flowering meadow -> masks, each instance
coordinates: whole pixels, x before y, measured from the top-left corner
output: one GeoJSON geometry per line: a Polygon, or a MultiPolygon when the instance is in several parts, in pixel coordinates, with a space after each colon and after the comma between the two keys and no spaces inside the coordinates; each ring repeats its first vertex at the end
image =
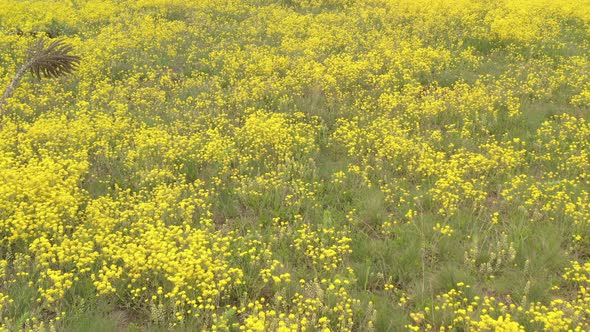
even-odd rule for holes
{"type": "Polygon", "coordinates": [[[0,87],[4,89],[29,57],[28,50],[39,38],[64,41],[81,60],[76,71],[60,78],[40,79],[27,73],[3,106],[0,123],[0,331],[588,331],[590,327],[590,2],[581,0],[108,0],[34,1],[0,0],[0,87]]]}

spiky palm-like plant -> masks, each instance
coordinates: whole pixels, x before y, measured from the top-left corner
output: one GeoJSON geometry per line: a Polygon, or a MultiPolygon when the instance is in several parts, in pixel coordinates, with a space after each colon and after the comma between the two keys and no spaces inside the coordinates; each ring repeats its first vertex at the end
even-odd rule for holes
{"type": "Polygon", "coordinates": [[[44,39],[40,38],[29,50],[29,61],[19,68],[15,76],[5,90],[0,101],[0,114],[2,114],[2,108],[7,99],[20,82],[27,70],[30,70],[31,74],[39,79],[42,77],[51,78],[56,78],[74,71],[81,60],[79,56],[71,55],[72,47],[64,43],[64,40],[56,40],[47,45],[44,39]]]}

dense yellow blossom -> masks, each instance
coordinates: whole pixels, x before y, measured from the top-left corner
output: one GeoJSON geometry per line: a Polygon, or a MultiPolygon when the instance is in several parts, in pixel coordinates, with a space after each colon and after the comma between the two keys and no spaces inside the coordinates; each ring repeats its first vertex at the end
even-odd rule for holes
{"type": "Polygon", "coordinates": [[[82,60],[76,72],[58,79],[36,79],[27,74],[7,100],[0,113],[0,331],[85,330],[84,321],[105,322],[105,330],[169,329],[217,331],[454,331],[589,330],[590,295],[590,73],[590,4],[580,0],[258,0],[188,1],[172,0],[30,1],[0,0],[0,86],[6,87],[29,56],[27,50],[38,38],[63,39],[82,60]]]}

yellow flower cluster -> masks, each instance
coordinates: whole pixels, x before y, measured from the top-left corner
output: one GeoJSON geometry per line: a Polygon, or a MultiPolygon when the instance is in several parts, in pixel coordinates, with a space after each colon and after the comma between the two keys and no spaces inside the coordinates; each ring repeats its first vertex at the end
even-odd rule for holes
{"type": "MultiPolygon", "coordinates": [[[[299,285],[302,290],[294,294],[290,302],[295,305],[294,310],[287,312],[275,309],[282,308],[288,305],[287,299],[278,294],[270,303],[263,298],[249,303],[245,306],[253,311],[244,320],[243,324],[239,325],[239,330],[248,331],[330,331],[330,326],[342,331],[351,331],[353,326],[353,309],[359,306],[358,300],[352,299],[346,290],[349,280],[337,278],[333,280],[310,281],[300,280],[299,285]]],[[[238,313],[246,310],[242,308],[238,313]]]]}
{"type": "Polygon", "coordinates": [[[350,244],[351,240],[349,232],[344,230],[337,231],[333,228],[323,228],[317,231],[310,230],[308,225],[304,224],[301,228],[297,230],[297,235],[293,242],[293,248],[304,255],[306,264],[315,269],[322,269],[326,271],[335,270],[339,267],[343,260],[351,251],[350,244]]]}
{"type": "MultiPolygon", "coordinates": [[[[420,312],[410,314],[414,322],[406,326],[409,330],[437,329],[442,331],[451,330],[457,327],[461,327],[471,331],[523,331],[533,330],[556,331],[585,331],[590,327],[590,323],[585,313],[590,302],[590,298],[587,294],[587,289],[590,284],[590,265],[587,263],[582,266],[577,262],[572,262],[570,267],[566,267],[562,279],[574,292],[573,296],[564,299],[560,298],[551,301],[547,304],[538,302],[528,303],[526,299],[526,291],[519,305],[508,294],[505,300],[499,300],[492,296],[482,296],[472,295],[473,291],[470,286],[461,282],[448,292],[437,296],[435,303],[431,307],[426,307],[420,312]]],[[[557,291],[560,287],[554,287],[557,291]]]]}
{"type": "Polygon", "coordinates": [[[28,1],[0,0],[0,86],[6,87],[29,57],[27,50],[38,38],[63,39],[82,60],[72,75],[40,80],[25,75],[0,111],[0,330],[77,330],[80,322],[121,317],[112,330],[179,328],[213,331],[471,330],[476,331],[589,330],[590,236],[590,42],[590,4],[581,0],[262,0],[186,1],[174,0],[28,1]]]}

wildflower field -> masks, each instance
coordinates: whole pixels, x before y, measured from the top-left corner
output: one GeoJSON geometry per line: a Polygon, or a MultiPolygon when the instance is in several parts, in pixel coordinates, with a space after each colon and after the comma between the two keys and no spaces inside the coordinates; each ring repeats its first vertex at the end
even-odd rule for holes
{"type": "Polygon", "coordinates": [[[64,41],[81,60],[76,72],[50,80],[26,74],[3,106],[0,123],[0,331],[586,331],[590,329],[590,2],[582,0],[171,0],[34,1],[0,0],[0,88],[5,89],[29,57],[28,50],[39,39],[64,41]]]}

